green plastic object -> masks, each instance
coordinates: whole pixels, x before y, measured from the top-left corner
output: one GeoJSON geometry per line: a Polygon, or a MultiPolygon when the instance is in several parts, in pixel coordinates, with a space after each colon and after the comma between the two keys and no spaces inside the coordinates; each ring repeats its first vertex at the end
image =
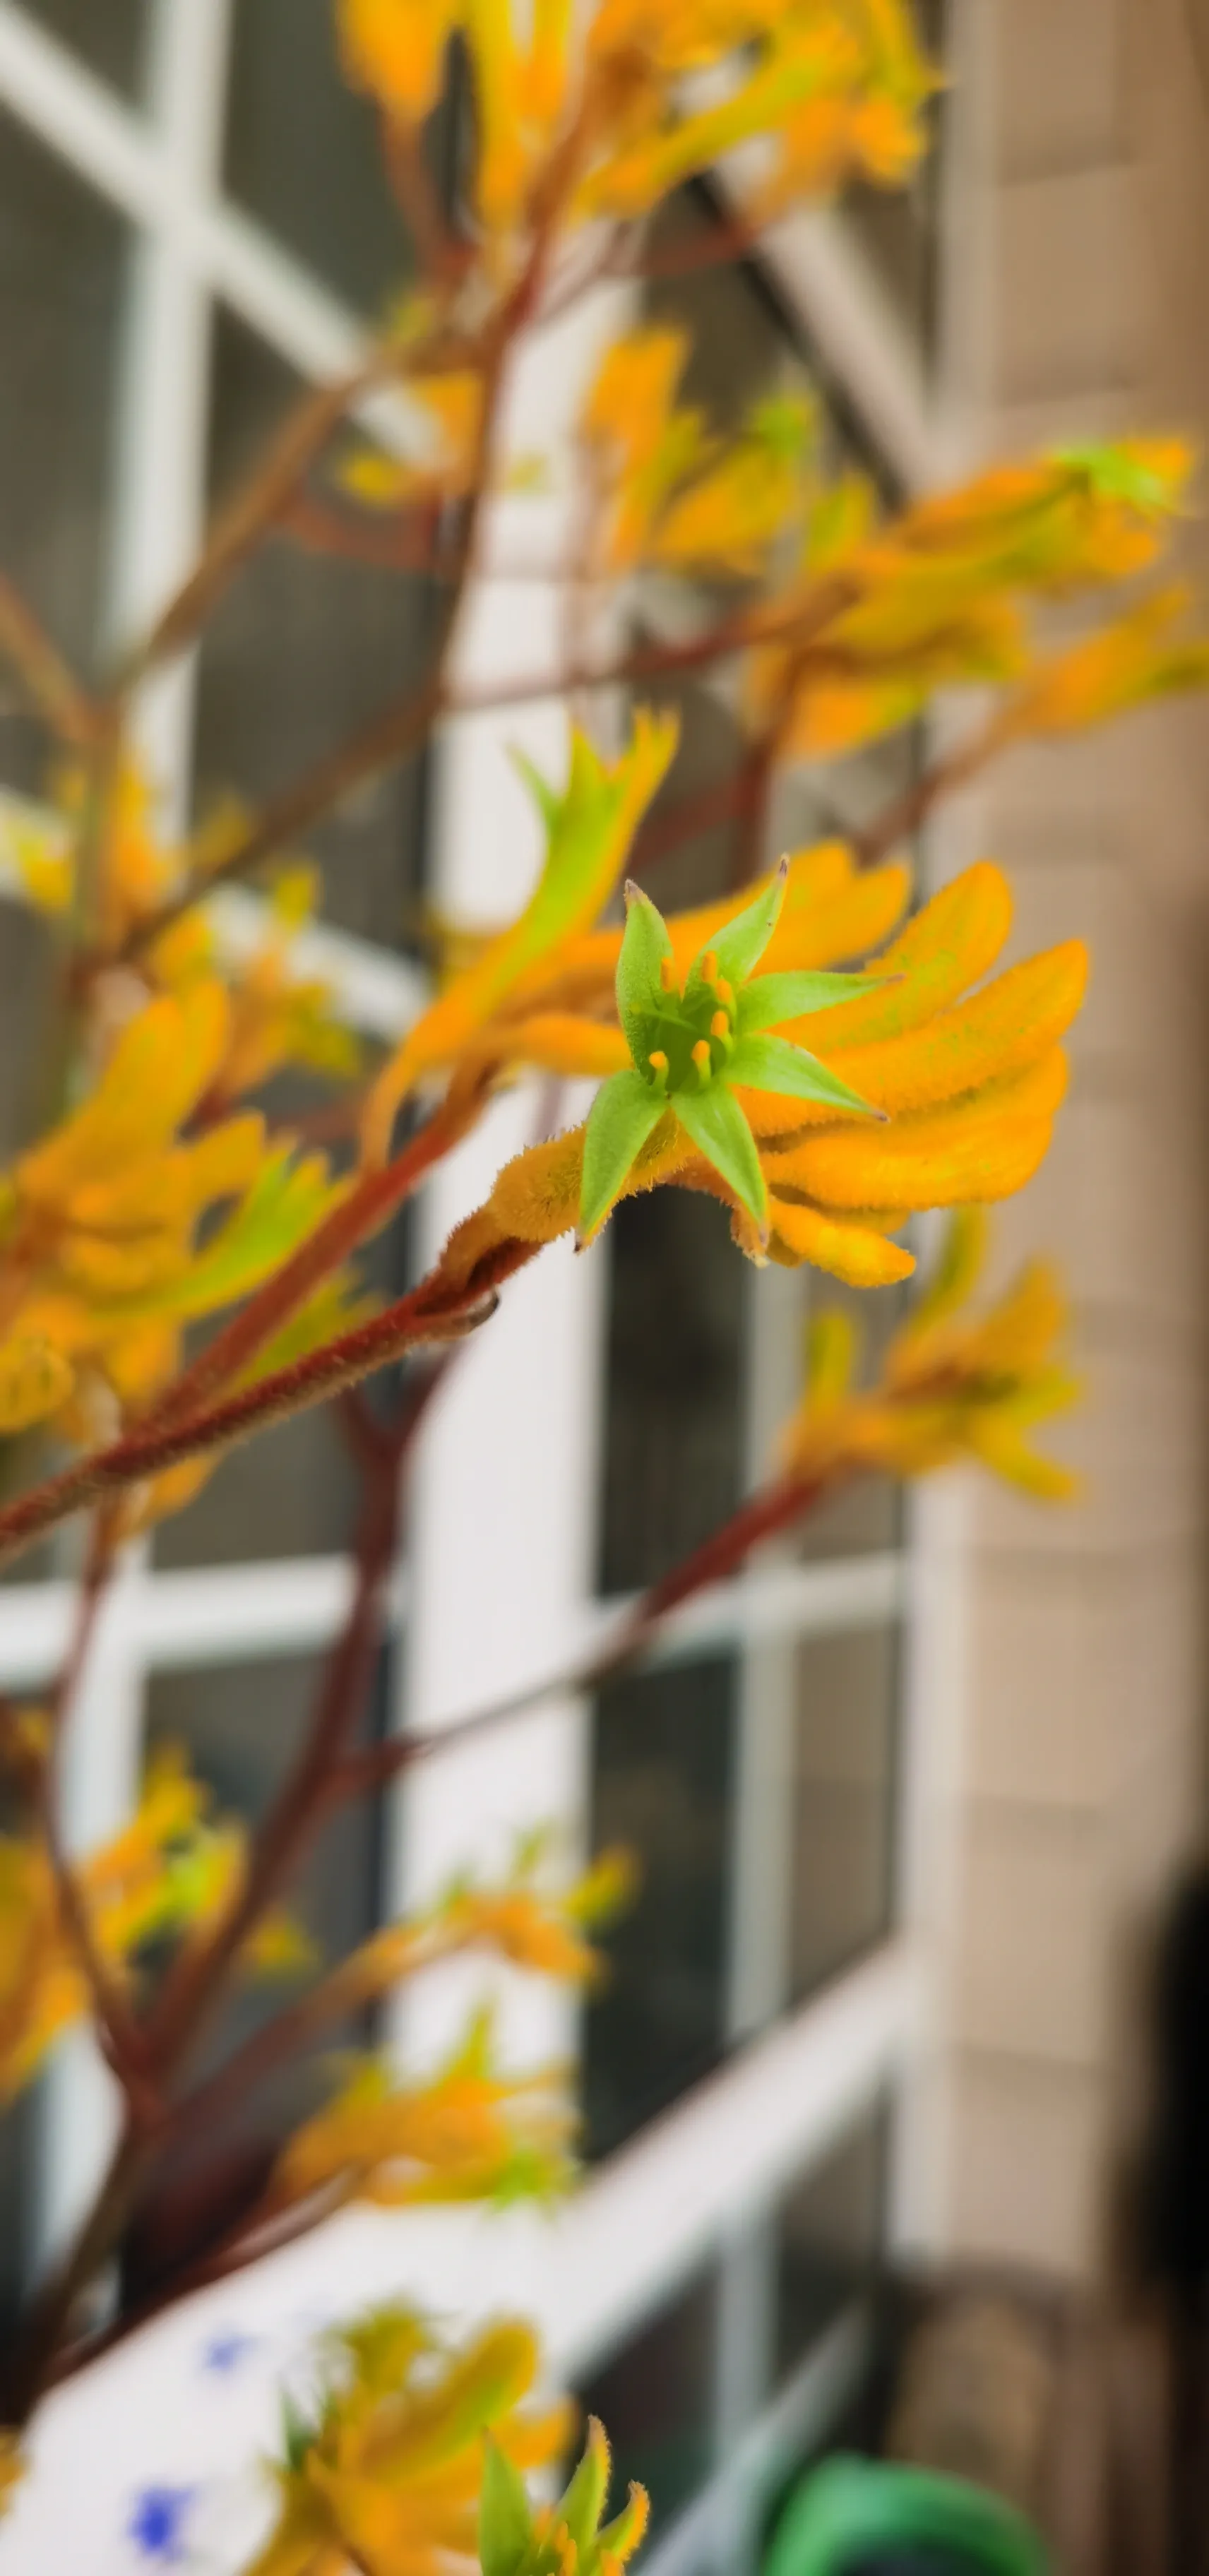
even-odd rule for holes
{"type": "Polygon", "coordinates": [[[927,2471],[853,2457],[837,2457],[810,2474],[789,2498],[764,2561],[763,2576],[854,2576],[863,2563],[894,2551],[931,2553],[946,2576],[951,2576],[1050,2576],[1050,2560],[1037,2534],[1013,2508],[971,2483],[927,2471]]]}

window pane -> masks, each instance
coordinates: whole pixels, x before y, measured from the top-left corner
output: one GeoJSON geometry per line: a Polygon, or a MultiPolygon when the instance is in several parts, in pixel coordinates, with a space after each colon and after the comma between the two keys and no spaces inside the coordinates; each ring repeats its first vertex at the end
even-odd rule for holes
{"type": "MultiPolygon", "coordinates": [[[[944,121],[943,92],[934,102],[927,123],[930,144],[907,188],[884,190],[859,181],[848,188],[844,199],[843,216],[898,317],[925,361],[934,359],[941,262],[940,213],[944,121]]],[[[920,40],[935,61],[943,58],[947,0],[916,0],[914,16],[920,40]]]]}
{"type": "MultiPolygon", "coordinates": [[[[200,656],[195,795],[201,812],[232,791],[247,799],[261,799],[287,785],[394,695],[405,695],[421,674],[427,606],[423,586],[385,570],[308,552],[280,538],[267,545],[247,568],[210,626],[200,656]]],[[[420,865],[421,768],[417,763],[365,785],[335,816],[307,836],[307,851],[325,871],[325,916],[339,925],[391,946],[401,944],[417,897],[420,865]]],[[[282,362],[229,316],[220,316],[216,331],[210,482],[214,501],[223,501],[254,465],[266,441],[299,397],[299,384],[282,362]]]]}
{"type": "Polygon", "coordinates": [[[259,1435],[224,1459],[191,1504],[155,1528],[153,1561],[161,1568],[225,1565],[339,1553],[351,1544],[357,1514],[358,1479],[333,1406],[312,1409],[259,1435]]]}
{"type": "Polygon", "coordinates": [[[892,1911],[898,1630],[888,1626],[803,1640],[797,1651],[797,1710],[794,1757],[794,1852],[791,1903],[790,1999],[798,2003],[888,1930],[892,1911]]]}
{"type": "MultiPolygon", "coordinates": [[[[643,301],[649,319],[687,330],[691,346],[679,399],[703,406],[723,426],[735,426],[758,396],[786,380],[787,364],[794,354],[794,338],[784,309],[754,263],[721,262],[647,284],[643,301]]],[[[688,186],[662,206],[649,228],[653,259],[676,255],[679,249],[718,229],[720,219],[705,186],[688,186]]]]}
{"type": "Polygon", "coordinates": [[[39,2130],[37,2088],[33,2085],[0,2112],[0,2331],[8,2331],[15,2322],[28,2289],[30,2255],[36,2194],[39,2130]]]}
{"type": "MultiPolygon", "coordinates": [[[[264,1814],[300,1748],[323,1677],[324,1657],[310,1656],[153,1675],[147,1693],[147,1744],[184,1746],[195,1770],[214,1792],[216,1810],[255,1821],[264,1814]]],[[[366,2036],[346,2023],[324,2032],[315,2056],[278,2070],[217,2131],[179,2145],[158,2169],[135,2223],[128,2252],[129,2288],[148,2286],[163,2268],[222,2233],[260,2195],[281,2140],[329,2088],[332,2054],[366,2036]]],[[[289,1911],[311,1936],[325,1965],[336,1964],[376,1925],[379,1886],[378,1819],[374,1805],[361,1801],[335,1812],[284,1893],[289,1911]]],[[[237,1989],[199,2059],[197,2071],[206,2072],[275,2014],[292,1986],[250,1978],[237,1989]]],[[[385,1657],[354,1740],[364,1743],[379,1732],[385,1705],[385,1657]]]]}
{"type": "Polygon", "coordinates": [[[148,31],[148,0],[23,0],[24,9],[50,32],[82,55],[90,67],[130,97],[142,92],[148,31]]]}
{"type": "Polygon", "coordinates": [[[369,101],[346,87],[338,71],[333,0],[238,0],[233,27],[225,180],[231,195],[339,295],[365,311],[377,311],[407,283],[411,262],[408,241],[384,171],[378,120],[369,101]]]}
{"type": "Polygon", "coordinates": [[[617,1682],[601,1693],[596,1706],[592,1814],[595,1846],[625,1845],[637,1858],[640,1880],[636,1901],[606,1941],[609,1979],[585,2012],[583,2076],[588,2153],[608,2153],[709,2070],[721,2054],[725,2033],[730,1810],[734,1757],[736,1674],[734,1661],[715,1658],[617,1682]]]}
{"type": "Polygon", "coordinates": [[[875,2277],[882,2233],[887,2143],[886,2115],[881,2111],[854,2130],[781,2201],[775,2218],[775,2339],[777,2385],[799,2368],[824,2330],[875,2277]]]}
{"type": "MultiPolygon", "coordinates": [[[[40,2086],[38,2079],[0,2107],[0,2334],[13,2326],[28,2290],[35,2228],[39,2147],[42,2142],[40,2086]]],[[[18,1791],[14,1773],[0,1774],[0,1833],[7,1837],[28,1833],[29,1819],[25,1800],[18,1791]]]]}
{"type": "Polygon", "coordinates": [[[713,2410],[719,2306],[716,2267],[710,2266],[627,2341],[578,2393],[585,2415],[596,2415],[606,2426],[612,2450],[614,2510],[632,2479],[648,2488],[656,2537],[663,2537],[671,2517],[687,2504],[709,2476],[714,2463],[713,2410]]]}
{"type": "MultiPolygon", "coordinates": [[[[353,1545],[363,1486],[344,1428],[338,1399],[303,1412],[236,1447],[223,1459],[189,1505],[158,1525],[153,1534],[153,1559],[158,1568],[232,1564],[337,1553],[353,1545]]],[[[388,1299],[402,1293],[411,1278],[412,1211],[406,1208],[356,1257],[355,1270],[363,1285],[388,1299]]],[[[291,1071],[266,1084],[254,1099],[273,1123],[305,1125],[308,1113],[333,1107],[337,1095],[318,1078],[291,1071]]],[[[394,1409],[404,1372],[391,1367],[371,1380],[366,1401],[394,1409]]],[[[343,1169],[351,1158],[351,1145],[339,1139],[324,1146],[334,1170],[343,1169]]],[[[191,1358],[227,1319],[222,1316],[189,1338],[186,1354],[191,1358]]]]}
{"type": "MultiPolygon", "coordinates": [[[[68,659],[91,667],[101,638],[106,571],[106,517],[111,471],[127,236],[121,223],[73,174],[9,117],[0,112],[0,443],[0,568],[15,581],[68,659]]],[[[53,750],[40,724],[29,715],[8,669],[0,671],[0,780],[39,793],[53,750]]]]}
{"type": "Polygon", "coordinates": [[[733,1246],[726,1212],[712,1200],[676,1188],[623,1202],[608,1226],[611,1290],[607,1356],[601,1585],[607,1593],[651,1584],[728,1515],[739,1499],[743,1465],[742,1364],[747,1285],[745,1265],[733,1246]]]}

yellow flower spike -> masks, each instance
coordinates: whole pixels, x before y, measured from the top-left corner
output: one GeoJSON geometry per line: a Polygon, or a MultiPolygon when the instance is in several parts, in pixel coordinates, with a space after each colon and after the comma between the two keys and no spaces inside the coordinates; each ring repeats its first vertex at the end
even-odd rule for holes
{"type": "MultiPolygon", "coordinates": [[[[215,1915],[242,1864],[244,1841],[240,1826],[214,1826],[208,1818],[208,1792],[189,1774],[180,1755],[169,1749],[152,1765],[135,1816],[110,1842],[86,1854],[79,1867],[81,1890],[95,1944],[121,1982],[130,1979],[138,1954],[150,1940],[184,1935],[215,1915]]],[[[36,2075],[51,2048],[87,2009],[88,1989],[70,1935],[62,1919],[46,1853],[40,1842],[12,1835],[0,1837],[0,2099],[11,2100],[36,2075]]],[[[24,1741],[36,1759],[40,1738],[32,1719],[26,1723],[24,1741]]]]}
{"type": "Polygon", "coordinates": [[[907,1330],[913,1340],[936,1324],[942,1322],[968,1301],[985,1267],[989,1237],[989,1220],[985,1206],[969,1205],[955,1210],[948,1221],[942,1249],[919,1296],[914,1302],[907,1330]]]}
{"type": "Polygon", "coordinates": [[[1030,1446],[1025,1434],[1071,1404],[1078,1390],[1059,1361],[1068,1312],[1057,1283],[1044,1265],[1031,1264],[1007,1293],[982,1316],[971,1313],[967,1296],[976,1272],[977,1241],[963,1213],[955,1222],[932,1289],[894,1339],[877,1384],[865,1391],[812,1375],[803,1403],[781,1440],[783,1466],[806,1477],[868,1466],[903,1475],[925,1474],[972,1458],[1041,1499],[1063,1499],[1076,1489],[1068,1472],[1030,1446]]]}
{"type": "Polygon", "coordinates": [[[1201,636],[1181,636],[1178,630],[1189,606],[1189,594],[1178,586],[1147,600],[1122,619],[1039,668],[1021,691],[1020,732],[1058,736],[1092,727],[1156,699],[1204,688],[1209,681],[1209,641],[1201,636]]]}
{"type": "Polygon", "coordinates": [[[611,892],[640,819],[672,761],[677,738],[676,719],[638,711],[628,751],[610,766],[580,732],[573,733],[569,779],[560,795],[526,766],[525,772],[547,824],[547,857],[539,883],[523,912],[438,999],[421,1018],[374,1087],[364,1131],[367,1159],[385,1160],[394,1118],[401,1101],[421,1078],[455,1062],[520,983],[593,923],[611,892]]]}
{"type": "Polygon", "coordinates": [[[505,233],[515,225],[523,209],[529,162],[522,126],[522,63],[512,24],[511,0],[463,0],[463,20],[471,64],[478,128],[475,180],[478,208],[488,232],[505,233]]]}
{"type": "Polygon", "coordinates": [[[27,2464],[19,2436],[13,2432],[3,2429],[0,2433],[0,2521],[4,2518],[11,2506],[14,2494],[26,2475],[27,2464]]]}
{"type": "MultiPolygon", "coordinates": [[[[234,1303],[280,1263],[332,1204],[335,1192],[325,1161],[268,1141],[260,1114],[235,1115],[182,1137],[179,1130],[213,1099],[229,1054],[234,1009],[224,987],[210,974],[149,1002],[121,1032],[91,1098],[17,1162],[3,1192],[7,1218],[0,1254],[0,1289],[12,1320],[0,1356],[0,1433],[57,1412],[68,1438],[88,1446],[102,1435],[114,1394],[125,1407],[145,1406],[174,1373],[181,1325],[234,1303]]],[[[196,1489],[197,1477],[182,1470],[125,1508],[124,1527],[196,1489]]]]}
{"type": "MultiPolygon", "coordinates": [[[[791,854],[781,916],[766,952],[768,970],[821,969],[845,965],[879,948],[899,924],[910,898],[911,874],[900,860],[861,872],[845,844],[830,842],[791,854]]],[[[587,1010],[612,1009],[614,981],[623,932],[618,928],[601,930],[567,943],[551,964],[521,978],[508,1002],[510,1014],[555,1003],[587,1010]]],[[[734,916],[743,898],[735,896],[668,918],[672,955],[666,962],[664,990],[679,992],[696,955],[734,916]]],[[[867,971],[880,975],[886,962],[877,958],[867,971]]]]}
{"type": "Polygon", "coordinates": [[[827,1013],[826,1021],[802,1020],[792,1025],[803,1032],[803,1043],[824,1039],[828,1050],[881,1042],[924,1024],[992,968],[1006,943],[1012,922],[1012,897],[1004,872],[990,862],[978,862],[932,897],[874,963],[884,982],[827,1013]]]}
{"type": "Polygon", "coordinates": [[[845,1222],[814,1207],[779,1197],[773,1180],[770,1185],[770,1222],[769,1257],[780,1265],[792,1267],[807,1262],[854,1287],[868,1288],[897,1284],[914,1273],[915,1257],[874,1228],[851,1221],[845,1222]]]}
{"type": "Polygon", "coordinates": [[[1089,969],[1085,944],[1072,940],[1009,969],[988,986],[922,1024],[882,1041],[835,1048],[835,1069],[847,1081],[867,1092],[876,1105],[893,1113],[939,1105],[1027,1066],[1064,1034],[1082,1006],[1089,969]]]}
{"type": "Polygon", "coordinates": [[[539,2351],[529,2328],[507,2319],[484,2330],[460,2350],[437,2336],[427,2321],[403,2309],[380,2310],[327,2339],[327,2372],[310,2420],[293,2410],[287,2415],[285,2456],[276,2469],[281,2500],[276,2528],[248,2576],[333,2576],[351,2560],[378,2576],[428,2576],[477,2566],[476,2528],[487,2471],[485,2449],[516,2470],[544,2468],[567,2446],[572,2412],[565,2404],[537,2410],[526,2404],[537,2374],[539,2351]]]}
{"type": "Polygon", "coordinates": [[[483,2576],[617,2576],[640,2543],[646,2529],[648,2502],[644,2489],[631,2485],[626,2505],[612,2523],[602,2526],[612,2464],[602,2426],[590,2420],[584,2452],[561,2499],[552,2507],[544,2504],[534,2510],[502,2444],[488,2440],[479,2520],[478,2553],[483,2576]]]}
{"type": "Polygon", "coordinates": [[[459,0],[338,0],[338,22],[344,74],[353,87],[369,90],[390,115],[412,124],[427,116],[442,91],[446,45],[461,16],[459,0]]]}
{"type": "Polygon", "coordinates": [[[1061,1050],[1056,1048],[1003,1084],[988,1083],[957,1102],[896,1117],[883,1127],[816,1133],[766,1154],[771,1187],[796,1191],[829,1211],[858,1213],[870,1207],[901,1211],[1010,1197],[1031,1178],[1046,1150],[1054,1117],[1065,1093],[1068,1070],[1061,1050]]]}
{"type": "MultiPolygon", "coordinates": [[[[806,1259],[858,1285],[883,1284],[910,1276],[914,1257],[890,1239],[913,1210],[1009,1196],[1025,1183],[1044,1156],[1067,1079],[1059,1038],[1080,1007],[1087,957],[1077,941],[1015,967],[963,1000],[960,990],[998,956],[1010,922],[1010,898],[999,870],[981,865],[942,891],[880,958],[870,987],[790,1025],[811,1037],[821,1065],[889,1117],[880,1125],[825,1103],[739,1087],[737,1095],[754,1138],[768,1196],[766,1242],[734,1189],[693,1147],[671,1108],[655,1122],[621,1181],[619,1196],[669,1183],[712,1192],[730,1207],[737,1241],[750,1256],[791,1264],[806,1259]],[[831,1047],[829,1023],[851,1042],[831,1047]]],[[[570,1229],[579,1214],[583,1185],[583,1129],[522,1154],[499,1175],[488,1202],[451,1237],[441,1267],[450,1286],[463,1284],[505,1244],[539,1245],[570,1229]]],[[[787,959],[781,921],[766,952],[786,975],[811,939],[808,910],[791,919],[787,959]]],[[[804,873],[845,902],[844,864],[809,853],[804,873]]],[[[733,906],[692,919],[699,952],[736,917],[733,906]]],[[[524,1061],[523,1028],[499,1047],[503,1060],[524,1061]]],[[[666,926],[674,955],[683,923],[666,926]]]]}
{"type": "Polygon", "coordinates": [[[74,1383],[74,1371],[68,1358],[52,1341],[29,1331],[18,1332],[0,1344],[0,1438],[15,1435],[56,1413],[65,1403],[74,1383]]]}
{"type": "Polygon", "coordinates": [[[614,573],[636,564],[646,553],[659,512],[672,481],[702,452],[700,414],[674,411],[675,394],[690,352],[686,333],[663,326],[649,326],[609,345],[580,417],[580,434],[594,454],[595,475],[608,503],[602,543],[606,564],[614,573]]]}
{"type": "Polygon", "coordinates": [[[427,438],[415,457],[388,455],[376,447],[356,447],[339,463],[337,482],[354,499],[369,510],[398,511],[440,497],[455,499],[470,489],[475,479],[483,399],[483,378],[468,372],[421,378],[408,383],[408,399],[418,410],[420,426],[427,420],[427,438]]]}
{"type": "MultiPolygon", "coordinates": [[[[575,2125],[562,2068],[546,2068],[518,2077],[497,2063],[492,2016],[476,2014],[450,2060],[424,2081],[403,2085],[375,2058],[361,2059],[329,2103],[294,2135],[277,2163],[270,2195],[273,2205],[291,2206],[316,2194],[389,2206],[549,2196],[562,2190],[571,2176],[567,2148],[575,2125]]],[[[367,2002],[412,1973],[470,1948],[487,1947],[527,1971],[584,1985],[598,1973],[598,1957],[583,1937],[582,1922],[599,1918],[627,1884],[614,1864],[610,1880],[595,1890],[590,1877],[558,1902],[520,1884],[497,1891],[457,1890],[425,1916],[377,1935],[338,1972],[342,2007],[367,2002]]]]}

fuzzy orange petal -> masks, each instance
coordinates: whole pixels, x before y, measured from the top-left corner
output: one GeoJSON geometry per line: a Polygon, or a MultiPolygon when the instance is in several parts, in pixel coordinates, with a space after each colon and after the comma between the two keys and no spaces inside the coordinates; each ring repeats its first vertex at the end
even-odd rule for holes
{"type": "Polygon", "coordinates": [[[767,1164],[772,1185],[789,1184],[828,1207],[843,1209],[914,1209],[999,1199],[1024,1186],[1042,1159],[1066,1084],[1066,1062],[1061,1048],[1053,1047],[1041,1061],[1016,1077],[941,1108],[899,1118],[884,1126],[837,1127],[802,1139],[767,1164]]]}
{"type": "Polygon", "coordinates": [[[856,1287],[866,1288],[896,1283],[908,1277],[916,1267],[914,1255],[869,1226],[839,1220],[814,1207],[780,1200],[775,1194],[770,1197],[770,1249],[773,1259],[784,1260],[787,1253],[796,1262],[809,1262],[856,1287]]]}

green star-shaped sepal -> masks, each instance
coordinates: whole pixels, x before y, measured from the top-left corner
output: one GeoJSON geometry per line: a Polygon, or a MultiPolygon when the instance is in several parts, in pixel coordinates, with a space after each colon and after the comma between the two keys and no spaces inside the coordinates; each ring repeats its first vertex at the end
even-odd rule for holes
{"type": "Polygon", "coordinates": [[[704,946],[679,987],[667,925],[649,897],[630,882],[626,887],[627,921],[615,980],[618,1012],[633,1064],[601,1085],[588,1119],[579,1217],[581,1244],[592,1239],[614,1205],[639,1154],[664,1118],[674,1117],[752,1217],[763,1239],[767,1230],[767,1191],[754,1134],[734,1091],[744,1086],[867,1116],[881,1115],[804,1048],[772,1033],[782,1024],[840,1003],[868,988],[868,977],[803,970],[757,977],[755,968],[772,938],[784,901],[789,864],[784,860],[768,887],[704,946]]]}

